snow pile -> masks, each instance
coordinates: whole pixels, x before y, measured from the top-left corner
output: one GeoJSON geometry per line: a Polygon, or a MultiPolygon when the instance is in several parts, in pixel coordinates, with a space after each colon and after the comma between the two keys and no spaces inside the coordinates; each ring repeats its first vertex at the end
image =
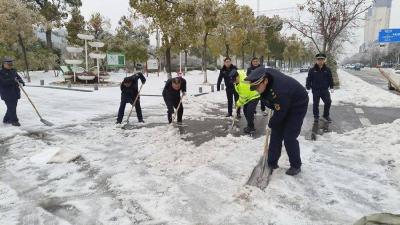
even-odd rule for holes
{"type": "MultiPolygon", "coordinates": [[[[332,100],[332,105],[337,105],[354,104],[358,106],[381,107],[393,107],[400,108],[400,100],[399,96],[368,83],[357,77],[343,70],[338,70],[339,77],[341,84],[340,89],[336,90],[331,94],[332,100]]],[[[307,73],[296,73],[292,74],[288,74],[297,80],[305,86],[306,81],[307,73]]],[[[312,95],[311,90],[309,94],[310,100],[309,104],[312,104],[312,95]]]]}
{"type": "MultiPolygon", "coordinates": [[[[96,118],[112,117],[116,117],[120,102],[120,89],[118,85],[117,87],[100,87],[99,91],[91,92],[81,92],[33,87],[24,87],[44,118],[52,123],[56,124],[56,128],[61,128],[75,124],[83,123],[88,120],[96,118]]],[[[22,128],[17,128],[0,124],[0,139],[13,136],[20,133],[24,133],[27,130],[32,131],[44,129],[42,125],[34,112],[32,107],[26,97],[22,95],[17,109],[22,128]]],[[[198,93],[199,86],[203,87],[204,92],[211,92],[211,87],[207,85],[202,85],[203,79],[201,71],[190,71],[185,78],[188,80],[188,96],[185,102],[193,101],[195,105],[197,100],[192,96],[198,93]]],[[[155,74],[150,74],[142,91],[142,95],[161,95],[167,77],[165,73],[160,73],[160,77],[155,74]]],[[[62,76],[54,77],[53,72],[31,72],[32,84],[39,85],[40,80],[44,79],[46,83],[63,80],[62,76]]],[[[146,117],[146,109],[155,106],[166,108],[162,97],[141,96],[141,105],[146,117]]],[[[200,109],[206,107],[215,108],[215,104],[205,102],[198,105],[198,108],[185,112],[186,115],[203,115],[200,109]]],[[[210,83],[216,84],[218,76],[218,71],[208,71],[208,79],[210,83]]],[[[122,81],[126,74],[122,73],[116,73],[111,75],[111,80],[118,82],[122,81]]],[[[5,104],[1,100],[0,105],[0,114],[1,118],[5,114],[6,108],[5,104]]],[[[127,104],[126,111],[130,110],[130,106],[127,104]]],[[[167,113],[165,108],[161,113],[167,113]]],[[[83,90],[89,88],[79,88],[83,90]]]]}
{"type": "Polygon", "coordinates": [[[337,104],[343,104],[350,103],[355,104],[360,106],[381,107],[395,107],[400,108],[400,100],[399,96],[377,87],[366,82],[344,71],[340,70],[339,72],[339,76],[341,83],[341,89],[337,90],[332,96],[333,102],[337,104]]]}

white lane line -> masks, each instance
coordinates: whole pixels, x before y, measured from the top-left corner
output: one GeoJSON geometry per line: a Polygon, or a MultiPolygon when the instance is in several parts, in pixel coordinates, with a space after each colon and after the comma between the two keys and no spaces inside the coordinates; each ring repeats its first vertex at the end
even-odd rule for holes
{"type": "Polygon", "coordinates": [[[354,108],[355,112],[358,114],[364,114],[364,112],[362,108],[354,108]]]}
{"type": "Polygon", "coordinates": [[[362,117],[359,118],[359,119],[362,125],[365,126],[371,126],[372,125],[369,119],[362,117]]]}

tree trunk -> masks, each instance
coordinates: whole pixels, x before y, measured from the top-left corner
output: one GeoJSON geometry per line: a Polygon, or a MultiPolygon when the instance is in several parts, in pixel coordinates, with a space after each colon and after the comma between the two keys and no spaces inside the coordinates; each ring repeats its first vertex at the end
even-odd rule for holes
{"type": "Polygon", "coordinates": [[[172,74],[171,73],[172,69],[171,64],[171,48],[169,45],[166,49],[166,63],[167,75],[168,79],[172,78],[172,74]]]}
{"type": "Polygon", "coordinates": [[[244,69],[245,55],[244,49],[244,45],[242,45],[242,69],[244,69]]]}
{"type": "Polygon", "coordinates": [[[184,53],[185,53],[184,64],[184,70],[183,74],[186,75],[187,69],[187,64],[188,54],[188,50],[185,50],[184,53]]]}
{"type": "Polygon", "coordinates": [[[46,34],[46,38],[47,48],[49,49],[53,49],[52,40],[52,29],[50,28],[48,28],[45,33],[46,34]]]}
{"type": "Polygon", "coordinates": [[[226,50],[226,57],[229,57],[229,53],[230,49],[229,44],[225,44],[226,50]]]}
{"type": "Polygon", "coordinates": [[[334,58],[333,54],[329,53],[327,53],[327,65],[331,70],[334,83],[335,90],[336,89],[340,88],[340,82],[339,77],[337,71],[337,63],[335,59],[334,58]]]}
{"type": "Polygon", "coordinates": [[[207,39],[209,34],[206,32],[205,36],[204,34],[203,43],[203,51],[202,68],[204,76],[204,80],[203,83],[208,83],[207,74],[207,63],[206,59],[207,47],[207,39]]]}
{"type": "Polygon", "coordinates": [[[260,56],[260,65],[264,65],[264,56],[262,56],[264,55],[260,56]]]}
{"type": "Polygon", "coordinates": [[[21,46],[24,58],[26,73],[28,82],[32,82],[31,81],[29,74],[29,66],[26,53],[26,49],[24,45],[21,33],[18,33],[18,38],[20,46],[21,46]]]}

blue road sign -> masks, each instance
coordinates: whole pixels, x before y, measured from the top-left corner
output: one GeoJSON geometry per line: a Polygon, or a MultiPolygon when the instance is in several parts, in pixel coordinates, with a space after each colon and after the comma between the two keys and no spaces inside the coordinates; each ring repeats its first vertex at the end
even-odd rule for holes
{"type": "Polygon", "coordinates": [[[379,42],[381,43],[385,43],[400,42],[400,29],[382,29],[379,33],[379,42]]]}

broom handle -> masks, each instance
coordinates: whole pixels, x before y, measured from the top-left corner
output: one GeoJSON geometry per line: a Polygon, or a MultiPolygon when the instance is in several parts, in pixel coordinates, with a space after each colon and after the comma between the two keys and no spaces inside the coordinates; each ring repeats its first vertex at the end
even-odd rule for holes
{"type": "Polygon", "coordinates": [[[129,114],[127,119],[127,123],[129,123],[129,120],[131,115],[133,111],[133,107],[134,108],[139,97],[143,86],[145,84],[141,84],[141,86],[135,99],[132,106],[129,114]]]}

